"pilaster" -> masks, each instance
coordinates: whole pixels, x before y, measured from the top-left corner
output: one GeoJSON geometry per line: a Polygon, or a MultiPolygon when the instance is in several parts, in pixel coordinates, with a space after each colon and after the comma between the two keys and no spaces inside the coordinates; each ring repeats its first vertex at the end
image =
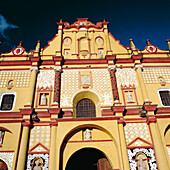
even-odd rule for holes
{"type": "Polygon", "coordinates": [[[59,158],[57,158],[57,147],[56,149],[57,143],[56,144],[57,140],[57,133],[58,119],[58,115],[60,111],[60,109],[56,108],[54,109],[48,109],[49,112],[51,116],[51,120],[50,124],[51,128],[51,133],[50,146],[50,150],[49,165],[49,170],[53,170],[58,169],[59,167],[57,168],[57,164],[56,163],[59,158]]]}
{"type": "Polygon", "coordinates": [[[23,126],[21,139],[18,158],[17,164],[17,168],[15,169],[20,170],[25,170],[26,156],[27,155],[28,141],[29,140],[28,137],[29,137],[30,129],[32,126],[32,124],[30,120],[31,115],[33,111],[33,109],[20,109],[21,114],[23,115],[23,119],[24,121],[22,122],[22,126],[23,126]]]}
{"type": "Polygon", "coordinates": [[[125,170],[130,170],[129,162],[128,157],[126,142],[125,138],[124,127],[124,120],[123,113],[125,109],[125,106],[113,106],[112,108],[114,112],[116,117],[118,117],[118,124],[119,138],[120,144],[121,156],[120,156],[122,164],[122,169],[125,170]]]}
{"type": "Polygon", "coordinates": [[[27,102],[25,106],[23,107],[32,107],[33,103],[33,100],[35,88],[37,75],[38,69],[38,67],[31,67],[30,70],[31,74],[30,78],[29,91],[30,91],[26,97],[27,97],[27,102]]]}
{"type": "Polygon", "coordinates": [[[145,86],[143,78],[142,73],[143,66],[141,65],[135,65],[135,69],[137,73],[138,80],[140,89],[141,89],[141,91],[143,98],[143,102],[150,102],[147,92],[146,86],[145,86]]]}
{"type": "Polygon", "coordinates": [[[55,73],[55,77],[54,90],[54,96],[53,101],[55,105],[59,106],[60,102],[60,92],[61,78],[61,66],[55,66],[54,69],[55,73]]]}
{"type": "Polygon", "coordinates": [[[108,66],[109,71],[111,80],[112,90],[114,102],[119,102],[119,97],[117,85],[115,71],[116,73],[116,66],[114,65],[110,65],[112,66],[108,66]]]}

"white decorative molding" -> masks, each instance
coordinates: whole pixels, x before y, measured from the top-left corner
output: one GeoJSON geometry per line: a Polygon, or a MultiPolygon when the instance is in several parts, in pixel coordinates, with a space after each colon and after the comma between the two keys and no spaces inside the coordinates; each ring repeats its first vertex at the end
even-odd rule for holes
{"type": "Polygon", "coordinates": [[[62,71],[62,67],[60,66],[54,66],[54,71],[60,71],[61,72],[62,71]]]}
{"type": "Polygon", "coordinates": [[[42,87],[46,88],[47,87],[54,86],[55,72],[52,70],[41,70],[39,74],[38,73],[37,84],[37,88],[39,85],[40,89],[42,87]]]}
{"type": "Polygon", "coordinates": [[[134,69],[135,67],[135,70],[139,68],[143,69],[143,65],[135,65],[134,69]]]}
{"type": "Polygon", "coordinates": [[[12,169],[14,154],[14,152],[0,152],[0,159],[4,161],[7,165],[8,166],[8,170],[11,170],[12,169]]]}
{"type": "Polygon", "coordinates": [[[25,88],[29,86],[30,78],[30,71],[0,71],[0,88],[6,87],[9,81],[9,80],[13,80],[14,82],[13,86],[19,88],[19,87],[23,87],[25,88]]]}
{"type": "Polygon", "coordinates": [[[127,86],[132,85],[136,85],[134,86],[138,87],[138,81],[137,83],[136,73],[134,69],[128,68],[125,68],[121,69],[117,69],[116,74],[117,82],[118,86],[125,85],[127,86]]]}
{"type": "Polygon", "coordinates": [[[116,65],[108,65],[108,70],[115,70],[116,69],[116,65]]]}
{"type": "Polygon", "coordinates": [[[158,169],[157,166],[155,157],[154,152],[155,151],[151,148],[147,149],[143,148],[136,148],[134,149],[128,149],[128,155],[129,159],[130,167],[131,170],[137,170],[137,164],[135,160],[136,159],[136,155],[139,153],[144,153],[147,157],[148,158],[152,158],[148,160],[149,169],[153,170],[157,170],[158,169]]]}
{"type": "MultiPolygon", "coordinates": [[[[30,141],[30,146],[29,150],[30,149],[36,145],[36,144],[40,143],[47,147],[48,148],[49,148],[50,142],[50,126],[33,126],[35,127],[31,130],[30,141]]],[[[36,148],[37,152],[39,148],[40,149],[39,151],[43,148],[40,147],[36,148]]]]}
{"type": "Polygon", "coordinates": [[[170,83],[170,68],[166,68],[167,67],[163,68],[145,68],[142,73],[143,77],[144,83],[149,84],[160,84],[161,82],[160,83],[160,78],[163,78],[165,84],[166,83],[170,83]]]}
{"type": "MultiPolygon", "coordinates": [[[[127,123],[125,127],[124,126],[125,132],[126,143],[128,144],[134,140],[138,137],[139,137],[144,140],[150,143],[152,143],[149,130],[148,125],[145,123],[127,123]]],[[[141,146],[146,144],[142,141],[136,141],[134,144],[137,146],[141,146]]]]}
{"type": "Polygon", "coordinates": [[[10,112],[14,109],[17,95],[17,93],[13,91],[6,91],[1,93],[0,94],[0,107],[1,107],[3,99],[3,96],[8,95],[14,95],[14,97],[11,110],[0,110],[0,112],[10,112]]]}
{"type": "Polygon", "coordinates": [[[32,70],[38,71],[38,67],[30,67],[30,71],[34,71],[32,70]]]}
{"type": "Polygon", "coordinates": [[[112,99],[111,95],[107,94],[109,93],[104,93],[102,97],[104,101],[103,104],[104,105],[111,105],[112,103],[112,101],[111,103],[112,99]]]}
{"type": "Polygon", "coordinates": [[[61,75],[61,92],[60,103],[61,107],[63,106],[72,107],[73,104],[72,103],[75,96],[77,94],[80,92],[85,91],[90,91],[96,94],[99,98],[101,105],[109,105],[113,105],[112,97],[112,93],[110,79],[110,75],[107,69],[87,69],[86,71],[90,71],[92,76],[92,87],[91,87],[88,89],[80,89],[79,87],[79,83],[81,83],[79,79],[79,72],[85,70],[79,69],[75,69],[77,70],[64,70],[62,74],[61,75]],[[105,100],[104,94],[106,94],[106,92],[109,97],[109,103],[107,98],[107,100],[105,100]]]}
{"type": "Polygon", "coordinates": [[[49,154],[28,154],[27,165],[27,169],[25,170],[32,170],[32,168],[31,164],[35,158],[42,158],[43,160],[43,164],[44,162],[42,169],[43,170],[48,170],[49,158],[49,154]]]}

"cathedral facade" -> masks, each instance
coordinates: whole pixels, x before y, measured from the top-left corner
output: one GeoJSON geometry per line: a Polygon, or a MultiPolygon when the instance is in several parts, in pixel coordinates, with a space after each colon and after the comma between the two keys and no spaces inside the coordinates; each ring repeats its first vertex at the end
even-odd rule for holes
{"type": "Polygon", "coordinates": [[[0,169],[17,170],[105,170],[170,170],[170,54],[170,41],[167,39],[167,46],[169,50],[162,50],[154,45],[148,40],[145,48],[142,50],[137,49],[132,39],[129,40],[130,46],[125,47],[117,40],[112,35],[108,30],[108,22],[105,21],[94,24],[86,18],[78,18],[76,22],[70,24],[61,20],[58,24],[58,32],[46,47],[42,48],[39,40],[35,48],[29,52],[25,50],[21,43],[9,53],[4,53],[0,55],[0,169]]]}

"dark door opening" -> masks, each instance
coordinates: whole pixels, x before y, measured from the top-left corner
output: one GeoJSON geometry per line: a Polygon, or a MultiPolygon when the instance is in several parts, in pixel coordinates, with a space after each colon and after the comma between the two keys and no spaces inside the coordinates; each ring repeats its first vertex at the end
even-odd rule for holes
{"type": "Polygon", "coordinates": [[[110,164],[105,155],[100,151],[96,149],[92,148],[84,148],[74,153],[70,158],[67,163],[66,168],[65,170],[109,170],[112,169],[110,164]],[[102,166],[99,165],[103,159],[106,161],[104,161],[107,165],[108,166],[103,166],[103,160],[102,162],[102,166]],[[101,169],[101,167],[105,167],[103,168],[101,169]],[[109,163],[109,167],[108,165],[109,163]]]}

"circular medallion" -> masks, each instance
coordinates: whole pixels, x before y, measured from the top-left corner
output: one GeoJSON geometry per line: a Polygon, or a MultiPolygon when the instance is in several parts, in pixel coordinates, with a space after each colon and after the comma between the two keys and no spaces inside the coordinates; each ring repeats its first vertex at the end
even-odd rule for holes
{"type": "Polygon", "coordinates": [[[152,45],[148,45],[146,48],[147,51],[151,53],[153,53],[157,51],[157,48],[156,47],[152,45]]]}
{"type": "Polygon", "coordinates": [[[70,37],[66,37],[64,40],[64,44],[66,45],[70,45],[71,43],[71,38],[70,37]]]}
{"type": "Polygon", "coordinates": [[[103,42],[103,38],[101,37],[97,37],[96,39],[96,43],[98,46],[102,46],[104,41],[103,42]]]}
{"type": "Polygon", "coordinates": [[[14,49],[13,52],[14,55],[21,55],[24,51],[25,50],[21,47],[18,47],[14,49]]]}

